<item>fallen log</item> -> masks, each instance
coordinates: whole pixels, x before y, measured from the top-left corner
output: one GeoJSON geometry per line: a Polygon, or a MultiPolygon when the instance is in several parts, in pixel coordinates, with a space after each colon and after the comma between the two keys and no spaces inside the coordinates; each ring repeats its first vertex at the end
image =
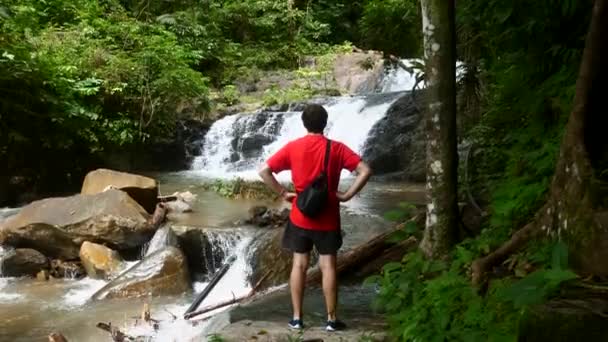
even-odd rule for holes
{"type": "Polygon", "coordinates": [[[363,279],[368,276],[379,273],[377,272],[383,268],[383,266],[390,262],[398,262],[402,260],[404,256],[417,246],[417,241],[413,242],[411,239],[406,239],[387,249],[372,260],[360,267],[356,267],[353,276],[357,279],[363,279]]]}
{"type": "Polygon", "coordinates": [[[193,312],[188,313],[184,315],[184,319],[189,319],[224,307],[239,303],[247,299],[251,298],[256,294],[260,287],[263,281],[271,274],[270,269],[256,284],[249,293],[245,296],[240,297],[209,306],[205,307],[200,310],[193,312]]]}
{"type": "MultiPolygon", "coordinates": [[[[378,236],[370,240],[366,243],[345,253],[338,255],[336,263],[337,275],[339,277],[347,272],[368,262],[376,258],[387,249],[387,243],[386,239],[395,231],[391,231],[378,236]]],[[[319,267],[316,267],[308,272],[306,281],[307,285],[311,285],[320,283],[322,279],[322,273],[319,267]]],[[[417,244],[418,240],[412,236],[400,243],[402,248],[406,249],[417,244]]]]}
{"type": "Polygon", "coordinates": [[[191,313],[195,311],[203,300],[207,297],[220,280],[225,274],[236,259],[236,256],[231,256],[218,272],[214,276],[213,278],[201,293],[197,296],[193,302],[184,314],[184,318],[187,319],[191,313]]]}

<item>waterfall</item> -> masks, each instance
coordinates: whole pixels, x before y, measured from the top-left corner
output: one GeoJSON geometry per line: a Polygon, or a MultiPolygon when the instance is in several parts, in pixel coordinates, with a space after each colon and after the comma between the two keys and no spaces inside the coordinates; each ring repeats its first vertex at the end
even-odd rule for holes
{"type": "MultiPolygon", "coordinates": [[[[214,178],[229,178],[237,176],[248,179],[257,177],[255,173],[256,167],[288,142],[302,136],[306,133],[300,118],[301,112],[293,111],[285,112],[261,112],[253,114],[241,113],[225,117],[213,124],[205,138],[202,154],[194,160],[192,169],[196,172],[214,178]]],[[[363,96],[335,98],[325,106],[328,112],[328,123],[325,132],[329,138],[343,142],[355,151],[362,152],[363,146],[373,125],[383,117],[389,107],[402,93],[374,94],[363,96]]]]}
{"type": "MultiPolygon", "coordinates": [[[[203,140],[201,155],[195,158],[191,168],[193,172],[212,178],[228,178],[239,177],[247,179],[256,178],[256,167],[288,142],[302,136],[306,133],[300,118],[301,111],[267,111],[252,113],[239,113],[222,118],[214,123],[203,140]]],[[[367,95],[334,97],[314,101],[324,105],[328,112],[328,123],[325,133],[330,139],[341,141],[355,151],[361,153],[372,127],[383,118],[391,104],[415,85],[415,75],[398,66],[390,66],[386,71],[383,78],[376,86],[373,92],[367,95]]],[[[410,67],[419,60],[402,60],[406,66],[410,67]]],[[[281,179],[289,179],[289,173],[283,173],[281,179]]]]}

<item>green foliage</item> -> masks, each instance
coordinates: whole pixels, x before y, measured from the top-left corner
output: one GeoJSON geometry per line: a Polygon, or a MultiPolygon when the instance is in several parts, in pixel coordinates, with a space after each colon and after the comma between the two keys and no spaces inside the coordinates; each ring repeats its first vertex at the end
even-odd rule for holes
{"type": "MultiPolygon", "coordinates": [[[[482,203],[488,204],[490,214],[485,227],[487,231],[479,238],[486,241],[488,249],[493,249],[502,241],[485,238],[492,235],[506,239],[512,230],[524,225],[543,203],[554,171],[563,131],[571,106],[591,6],[590,1],[539,1],[529,4],[495,1],[481,3],[467,0],[457,5],[457,23],[460,37],[459,54],[470,65],[466,77],[473,86],[464,102],[475,96],[476,108],[467,108],[481,113],[474,123],[461,123],[462,127],[472,127],[465,135],[473,144],[473,151],[468,171],[472,192],[482,203]]],[[[461,117],[469,117],[467,113],[460,113],[461,117]]]]}
{"type": "Polygon", "coordinates": [[[239,101],[240,94],[238,89],[233,85],[226,85],[222,90],[221,101],[225,104],[229,106],[236,105],[239,101]]]}
{"type": "Polygon", "coordinates": [[[401,262],[393,262],[385,265],[380,276],[368,278],[365,282],[380,284],[380,289],[377,305],[385,311],[394,337],[401,341],[516,341],[519,321],[531,305],[537,304],[556,294],[562,284],[577,277],[571,272],[563,267],[567,264],[567,251],[560,242],[552,247],[552,263],[518,280],[510,278],[492,280],[484,297],[473,288],[467,275],[467,266],[477,254],[469,242],[457,246],[451,255],[452,260],[449,264],[444,261],[426,259],[419,251],[407,254],[401,262]]]}
{"type": "Polygon", "coordinates": [[[240,178],[238,178],[231,180],[216,180],[210,183],[205,184],[205,188],[213,191],[223,197],[234,199],[276,199],[277,195],[271,190],[261,181],[247,181],[240,178]]]}
{"type": "Polygon", "coordinates": [[[210,342],[224,342],[225,340],[221,335],[217,334],[207,335],[207,341],[210,342]]]}
{"type": "Polygon", "coordinates": [[[408,57],[419,57],[421,52],[422,42],[422,31],[421,27],[422,21],[420,14],[420,6],[419,1],[409,0],[389,0],[385,1],[367,1],[364,6],[360,22],[362,34],[362,42],[365,47],[374,48],[394,55],[408,57]]]}
{"type": "Polygon", "coordinates": [[[314,93],[312,88],[296,86],[285,89],[274,86],[266,91],[263,97],[263,101],[264,105],[269,106],[277,104],[286,104],[291,103],[302,100],[312,97],[314,93]]]}

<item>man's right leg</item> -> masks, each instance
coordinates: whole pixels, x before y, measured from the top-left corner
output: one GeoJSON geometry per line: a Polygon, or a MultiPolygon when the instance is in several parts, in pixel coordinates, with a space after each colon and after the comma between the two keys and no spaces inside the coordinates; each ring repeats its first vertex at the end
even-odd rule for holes
{"type": "Polygon", "coordinates": [[[293,252],[293,261],[290,279],[290,286],[293,311],[293,319],[302,319],[302,307],[304,291],[306,279],[306,273],[308,268],[310,253],[301,253],[293,252]]]}
{"type": "Polygon", "coordinates": [[[289,221],[285,230],[282,244],[283,248],[290,250],[293,254],[292,268],[289,282],[293,309],[293,318],[288,325],[292,328],[300,329],[303,328],[302,315],[302,307],[307,270],[309,262],[309,257],[313,244],[311,239],[307,237],[304,231],[292,225],[291,221],[289,221]]]}
{"type": "Polygon", "coordinates": [[[322,286],[326,304],[327,314],[327,321],[336,321],[337,293],[336,259],[336,254],[326,254],[324,255],[320,255],[319,263],[322,274],[322,286]]]}

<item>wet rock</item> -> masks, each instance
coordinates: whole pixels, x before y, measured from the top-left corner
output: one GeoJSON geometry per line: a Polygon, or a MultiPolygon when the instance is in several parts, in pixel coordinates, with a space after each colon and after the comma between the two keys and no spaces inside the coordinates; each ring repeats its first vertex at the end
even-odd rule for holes
{"type": "Polygon", "coordinates": [[[526,311],[526,315],[520,321],[518,341],[524,342],[565,341],[608,341],[608,331],[605,327],[607,320],[604,314],[608,308],[608,302],[605,298],[605,294],[596,294],[592,295],[579,293],[575,298],[559,298],[555,299],[526,311]]]}
{"type": "Polygon", "coordinates": [[[157,203],[158,191],[158,184],[154,179],[138,175],[121,172],[105,169],[99,169],[88,173],[84,180],[80,194],[87,195],[97,194],[105,191],[110,188],[117,189],[124,191],[145,209],[150,213],[154,212],[155,207],[157,203]]]}
{"type": "Polygon", "coordinates": [[[9,250],[0,260],[0,275],[6,277],[34,276],[42,270],[45,270],[49,268],[49,261],[43,254],[33,249],[19,249],[9,250]]]}
{"type": "Polygon", "coordinates": [[[146,257],[140,262],[109,283],[91,297],[94,300],[100,300],[114,298],[130,298],[146,296],[177,295],[181,294],[191,289],[190,277],[187,265],[187,261],[182,251],[174,247],[167,247],[146,257]]]}
{"type": "Polygon", "coordinates": [[[154,232],[147,223],[149,216],[143,208],[123,191],[115,190],[110,190],[92,195],[77,195],[69,197],[47,199],[34,202],[22,209],[19,213],[0,224],[0,243],[20,248],[34,248],[49,257],[70,260],[78,258],[81,244],[86,241],[107,245],[111,248],[119,251],[140,246],[149,240],[154,232]]]}
{"type": "MultiPolygon", "coordinates": [[[[294,334],[286,329],[284,322],[260,321],[256,321],[244,320],[232,323],[222,329],[220,335],[223,341],[229,342],[252,341],[292,341],[294,334]]],[[[325,331],[324,327],[311,327],[304,330],[298,341],[316,341],[331,342],[354,341],[363,341],[378,342],[389,341],[388,334],[384,331],[379,331],[378,323],[376,326],[362,327],[359,326],[335,333],[329,334],[325,331]]]]}
{"type": "Polygon", "coordinates": [[[232,151],[231,162],[235,162],[248,159],[255,158],[261,155],[264,146],[272,142],[279,133],[284,121],[284,113],[264,112],[250,115],[242,115],[234,122],[231,145],[232,151]]]}
{"type": "Polygon", "coordinates": [[[252,245],[254,249],[251,260],[251,267],[252,271],[249,279],[252,284],[256,284],[265,276],[264,280],[260,285],[260,290],[283,284],[289,279],[292,265],[292,253],[282,248],[281,243],[283,234],[283,230],[277,229],[265,233],[258,236],[252,245]]]}
{"type": "Polygon", "coordinates": [[[289,218],[290,210],[286,208],[282,209],[283,210],[270,209],[264,206],[255,206],[249,209],[249,219],[245,221],[245,223],[255,225],[259,227],[269,227],[276,228],[285,226],[289,218]]]}
{"type": "Polygon", "coordinates": [[[90,278],[97,279],[109,279],[117,275],[124,266],[123,261],[119,254],[115,251],[102,245],[97,244],[86,241],[82,244],[80,251],[80,259],[87,274],[90,278]]]}
{"type": "Polygon", "coordinates": [[[400,171],[404,181],[424,182],[426,175],[425,165],[426,161],[426,141],[421,113],[423,93],[419,90],[414,98],[411,94],[406,94],[391,105],[385,116],[373,126],[364,147],[362,155],[377,175],[400,171]]]}
{"type": "Polygon", "coordinates": [[[179,245],[183,251],[187,258],[189,268],[194,279],[201,280],[206,279],[208,275],[213,273],[220,268],[228,252],[216,241],[214,246],[213,234],[209,233],[209,229],[203,229],[196,227],[174,227],[174,231],[178,238],[179,245]]]}
{"type": "Polygon", "coordinates": [[[189,190],[184,192],[176,192],[171,195],[163,197],[163,202],[165,206],[170,213],[181,213],[192,212],[195,203],[198,195],[192,194],[189,190]]]}
{"type": "Polygon", "coordinates": [[[368,53],[360,52],[355,52],[338,56],[334,64],[333,73],[337,86],[347,94],[362,94],[371,92],[377,89],[382,79],[384,69],[384,65],[381,53],[373,52],[368,53]]]}
{"type": "Polygon", "coordinates": [[[172,246],[173,247],[179,248],[179,243],[178,239],[176,235],[169,224],[165,224],[165,225],[158,229],[148,244],[148,247],[145,255],[146,257],[166,247],[172,246]]]}
{"type": "Polygon", "coordinates": [[[83,277],[86,275],[86,271],[80,261],[68,261],[57,259],[51,261],[51,265],[50,274],[53,278],[59,278],[78,279],[83,277]]]}
{"type": "Polygon", "coordinates": [[[45,281],[49,280],[50,276],[49,272],[46,270],[42,270],[36,274],[36,279],[39,281],[45,281]]]}

